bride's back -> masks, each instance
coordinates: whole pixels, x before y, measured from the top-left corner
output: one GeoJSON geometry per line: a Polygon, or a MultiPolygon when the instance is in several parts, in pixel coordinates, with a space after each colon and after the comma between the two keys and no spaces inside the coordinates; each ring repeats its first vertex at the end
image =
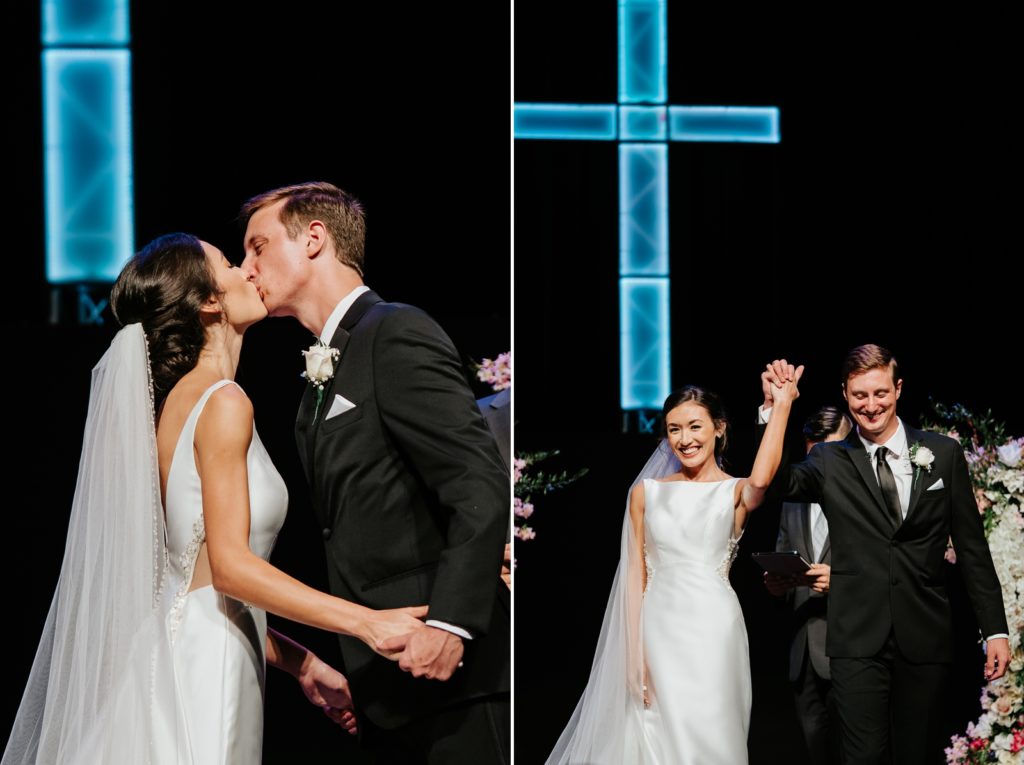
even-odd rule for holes
{"type": "MultiPolygon", "coordinates": [[[[203,395],[219,379],[204,370],[196,369],[183,376],[169,392],[160,409],[156,428],[158,459],[162,502],[166,513],[168,479],[182,433],[191,414],[203,395]]],[[[198,555],[189,591],[212,584],[212,577],[206,545],[203,541],[198,555]]],[[[194,461],[199,437],[198,433],[191,452],[194,461]]]]}

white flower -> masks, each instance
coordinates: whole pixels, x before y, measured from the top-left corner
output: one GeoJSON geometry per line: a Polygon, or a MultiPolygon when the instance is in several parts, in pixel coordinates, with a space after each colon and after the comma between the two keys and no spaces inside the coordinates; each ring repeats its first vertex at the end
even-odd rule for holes
{"type": "Polygon", "coordinates": [[[984,713],[980,718],[977,724],[968,724],[968,733],[973,737],[986,739],[991,737],[991,718],[984,713]]]}
{"type": "Polygon", "coordinates": [[[1021,461],[1022,455],[1022,448],[1020,443],[1016,441],[1011,441],[1006,444],[997,448],[999,460],[1005,465],[1011,468],[1018,467],[1021,461]]]}
{"type": "Polygon", "coordinates": [[[911,449],[910,459],[913,464],[919,468],[924,468],[926,472],[930,472],[933,463],[935,459],[934,453],[928,448],[915,444],[911,449]]]}
{"type": "Polygon", "coordinates": [[[335,373],[334,364],[340,354],[339,350],[328,346],[319,340],[307,350],[302,352],[306,362],[306,370],[302,376],[313,385],[322,390],[325,383],[332,379],[335,373]]]}

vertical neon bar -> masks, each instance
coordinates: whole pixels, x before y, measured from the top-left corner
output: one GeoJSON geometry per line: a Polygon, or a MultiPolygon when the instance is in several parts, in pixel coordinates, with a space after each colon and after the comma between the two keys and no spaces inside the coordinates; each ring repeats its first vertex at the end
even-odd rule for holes
{"type": "Polygon", "coordinates": [[[670,389],[669,261],[668,256],[668,148],[664,143],[646,144],[624,144],[619,146],[620,204],[620,264],[621,406],[623,410],[660,408],[670,389]]]}
{"type": "Polygon", "coordinates": [[[128,0],[44,0],[42,7],[44,142],[46,190],[46,272],[49,283],[111,282],[134,250],[130,105],[131,99],[128,0]]]}
{"type": "Polygon", "coordinates": [[[618,11],[618,22],[619,104],[644,103],[666,103],[667,97],[666,68],[667,64],[666,39],[666,0],[619,0],[618,11]]]}

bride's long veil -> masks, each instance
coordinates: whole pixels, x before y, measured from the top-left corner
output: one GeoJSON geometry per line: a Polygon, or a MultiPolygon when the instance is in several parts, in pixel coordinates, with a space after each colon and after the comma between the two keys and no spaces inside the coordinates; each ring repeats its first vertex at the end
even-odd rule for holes
{"type": "MultiPolygon", "coordinates": [[[[646,738],[649,732],[643,703],[644,665],[640,612],[642,601],[642,573],[645,562],[638,548],[631,524],[627,492],[626,510],[622,529],[620,559],[614,578],[587,686],[572,716],[547,761],[548,765],[618,765],[648,761],[646,738]]],[[[660,478],[678,471],[681,464],[663,439],[629,489],[646,478],[660,478]]],[[[656,696],[656,688],[648,691],[656,696]]]]}
{"type": "Polygon", "coordinates": [[[139,323],[122,328],[92,372],[90,402],[61,572],[25,691],[1,763],[147,763],[175,756],[175,708],[167,639],[164,627],[166,552],[155,435],[155,422],[145,335],[139,323]],[[151,751],[158,741],[162,746],[159,752],[151,751]]]}

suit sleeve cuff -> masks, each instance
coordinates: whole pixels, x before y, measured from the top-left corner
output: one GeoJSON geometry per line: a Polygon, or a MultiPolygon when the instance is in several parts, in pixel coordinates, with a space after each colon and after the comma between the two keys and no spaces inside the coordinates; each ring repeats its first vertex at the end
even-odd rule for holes
{"type": "Polygon", "coordinates": [[[426,626],[430,626],[450,632],[469,641],[473,639],[472,635],[467,631],[461,628],[442,621],[428,619],[425,623],[426,626]]]}
{"type": "Polygon", "coordinates": [[[995,639],[1000,638],[1004,638],[1009,639],[1009,635],[1002,633],[998,633],[989,636],[986,638],[986,642],[995,639]]]}

